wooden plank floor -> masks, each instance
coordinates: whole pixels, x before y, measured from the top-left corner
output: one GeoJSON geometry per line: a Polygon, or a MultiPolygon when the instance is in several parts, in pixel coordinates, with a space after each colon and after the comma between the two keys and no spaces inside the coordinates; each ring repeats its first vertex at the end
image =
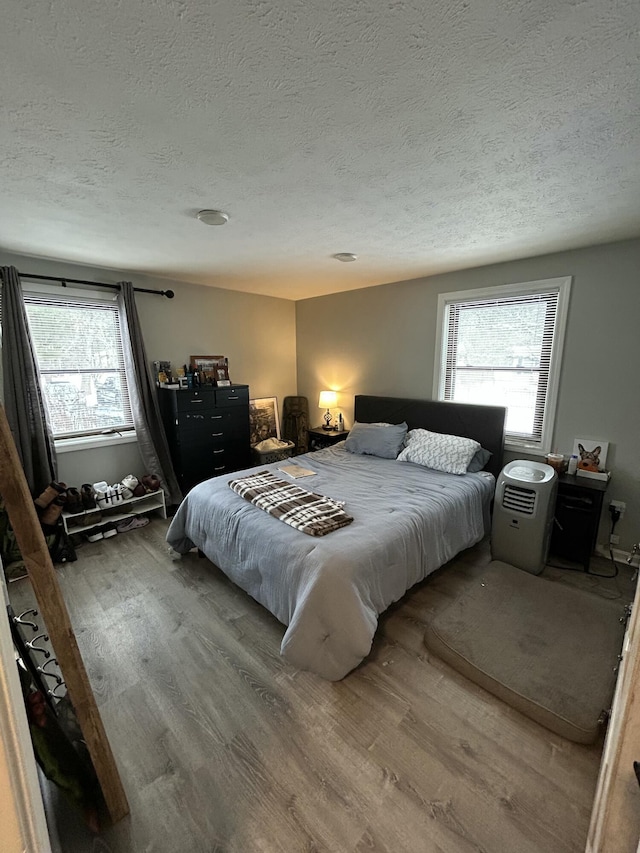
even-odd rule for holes
{"type": "MultiPolygon", "coordinates": [[[[486,544],[473,548],[418,586],[383,616],[369,659],[339,684],[288,667],[278,653],[284,628],[208,561],[191,554],[173,562],[163,539],[167,523],[155,520],[147,527],[78,548],[78,562],[59,567],[59,577],[79,644],[131,806],[130,816],[95,839],[65,809],[59,808],[56,833],[62,853],[293,853],[317,851],[371,853],[571,853],[584,850],[602,743],[586,748],[554,735],[469,682],[427,652],[422,641],[426,623],[491,559],[486,544]]],[[[546,574],[559,582],[586,586],[605,596],[632,599],[631,573],[623,569],[616,581],[601,581],[581,573],[548,569],[546,574]]],[[[31,591],[26,579],[9,585],[14,608],[29,606],[31,591]]]]}

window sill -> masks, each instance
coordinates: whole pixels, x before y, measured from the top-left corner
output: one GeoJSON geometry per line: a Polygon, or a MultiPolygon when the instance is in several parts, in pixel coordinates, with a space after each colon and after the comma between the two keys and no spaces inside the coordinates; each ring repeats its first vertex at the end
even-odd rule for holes
{"type": "Polygon", "coordinates": [[[546,457],[549,451],[544,450],[538,446],[529,446],[522,444],[515,443],[505,440],[505,444],[504,447],[506,451],[513,453],[520,453],[532,456],[546,457]]]}
{"type": "Polygon", "coordinates": [[[60,439],[55,440],[55,448],[57,453],[62,453],[99,448],[128,443],[133,443],[137,441],[137,436],[135,431],[122,434],[100,435],[85,436],[76,438],[60,439]]]}

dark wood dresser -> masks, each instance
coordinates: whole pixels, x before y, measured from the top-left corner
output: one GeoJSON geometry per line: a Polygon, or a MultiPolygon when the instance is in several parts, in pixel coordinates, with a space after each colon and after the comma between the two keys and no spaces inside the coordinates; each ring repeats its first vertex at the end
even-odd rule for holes
{"type": "Polygon", "coordinates": [[[161,412],[177,478],[184,495],[199,482],[212,477],[251,466],[249,431],[249,387],[245,385],[234,385],[227,387],[204,386],[192,389],[175,389],[159,387],[158,392],[161,412]]]}

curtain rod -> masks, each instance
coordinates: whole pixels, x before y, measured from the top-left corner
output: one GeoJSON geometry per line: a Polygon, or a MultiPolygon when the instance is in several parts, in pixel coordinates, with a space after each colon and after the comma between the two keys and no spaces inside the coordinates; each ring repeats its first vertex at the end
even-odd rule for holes
{"type": "MultiPolygon", "coordinates": [[[[62,287],[66,287],[67,283],[87,285],[99,287],[103,287],[117,290],[121,289],[119,284],[104,283],[68,278],[31,274],[19,273],[20,278],[41,280],[60,283],[62,287]]],[[[134,287],[134,291],[155,294],[165,296],[170,299],[174,298],[175,293],[171,290],[164,291],[134,287]]]]}

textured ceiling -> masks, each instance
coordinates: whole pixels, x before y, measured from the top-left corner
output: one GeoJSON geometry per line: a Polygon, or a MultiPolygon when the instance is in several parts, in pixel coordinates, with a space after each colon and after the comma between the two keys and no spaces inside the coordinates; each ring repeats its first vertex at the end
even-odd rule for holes
{"type": "Polygon", "coordinates": [[[11,251],[291,298],[300,298],[640,235],[640,4],[635,0],[332,0],[120,0],[110,3],[94,0],[23,1],[5,4],[0,39],[0,247],[11,251]],[[193,218],[200,208],[222,208],[231,216],[226,227],[207,227],[193,218]],[[358,262],[344,265],[330,257],[337,252],[357,252],[358,262]]]}

